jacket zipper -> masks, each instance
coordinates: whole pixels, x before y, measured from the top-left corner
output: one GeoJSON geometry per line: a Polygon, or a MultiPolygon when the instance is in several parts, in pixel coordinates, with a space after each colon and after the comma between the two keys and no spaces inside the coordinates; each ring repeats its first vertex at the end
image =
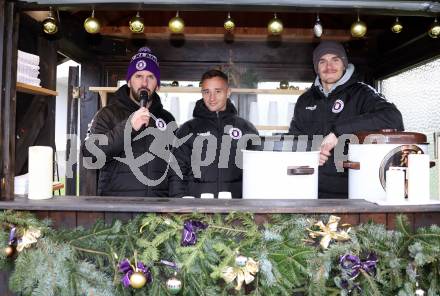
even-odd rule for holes
{"type": "MultiPolygon", "coordinates": [[[[221,122],[220,119],[219,112],[216,112],[217,120],[218,139],[217,140],[217,151],[219,155],[216,155],[216,159],[218,156],[218,160],[220,160],[220,154],[222,135],[223,135],[221,122]]],[[[221,171],[219,167],[219,162],[217,162],[217,196],[219,191],[220,193],[220,181],[222,176],[221,175],[221,171]]]]}

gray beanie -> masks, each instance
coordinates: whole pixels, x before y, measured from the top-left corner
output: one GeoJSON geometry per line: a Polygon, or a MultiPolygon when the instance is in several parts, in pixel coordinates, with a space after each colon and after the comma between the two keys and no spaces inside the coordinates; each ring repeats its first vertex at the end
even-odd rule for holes
{"type": "Polygon", "coordinates": [[[315,49],[313,52],[313,63],[315,72],[318,73],[318,63],[321,57],[326,54],[334,54],[338,56],[342,61],[346,69],[348,65],[348,60],[345,49],[344,48],[341,43],[333,41],[322,41],[315,49]]]}

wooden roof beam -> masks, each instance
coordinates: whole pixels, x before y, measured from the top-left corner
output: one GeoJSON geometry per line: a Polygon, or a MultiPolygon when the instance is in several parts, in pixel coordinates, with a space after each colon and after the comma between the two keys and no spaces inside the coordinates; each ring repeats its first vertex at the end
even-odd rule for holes
{"type": "MultiPolygon", "coordinates": [[[[110,26],[105,26],[101,28],[100,34],[106,36],[117,38],[144,39],[155,39],[184,38],[190,40],[215,40],[227,38],[233,38],[233,40],[237,40],[258,41],[272,39],[272,38],[292,41],[313,41],[317,39],[314,36],[311,28],[285,28],[281,36],[270,36],[266,28],[256,27],[239,27],[235,29],[233,35],[225,35],[225,31],[223,27],[185,27],[185,34],[171,34],[167,26],[157,27],[145,27],[144,33],[132,33],[127,25],[118,27],[110,26]]],[[[324,33],[322,39],[330,40],[347,41],[352,39],[348,30],[324,29],[324,33]]]]}

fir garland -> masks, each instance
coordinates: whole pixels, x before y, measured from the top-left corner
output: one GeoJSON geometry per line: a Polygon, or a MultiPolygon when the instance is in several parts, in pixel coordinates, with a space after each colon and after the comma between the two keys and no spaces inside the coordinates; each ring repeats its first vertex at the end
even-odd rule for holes
{"type": "Polygon", "coordinates": [[[172,295],[166,284],[167,279],[173,277],[175,270],[164,265],[159,262],[175,262],[177,274],[182,283],[182,289],[178,295],[333,295],[414,295],[417,289],[422,289],[429,295],[440,295],[440,228],[436,225],[411,231],[405,216],[396,216],[396,230],[386,230],[384,226],[372,223],[352,227],[349,232],[350,239],[346,241],[332,240],[327,249],[322,249],[317,239],[310,242],[309,232],[318,220],[329,221],[329,216],[271,215],[265,225],[255,225],[253,214],[234,212],[226,215],[214,214],[152,214],[140,215],[125,224],[115,220],[111,226],[98,221],[91,229],[80,228],[58,231],[52,229],[48,220],[40,221],[30,214],[24,212],[0,211],[0,244],[6,248],[11,227],[16,226],[19,236],[30,227],[39,228],[43,235],[36,243],[11,257],[0,251],[0,268],[10,273],[9,289],[22,295],[91,295],[98,296],[121,295],[172,295]],[[122,275],[117,266],[125,258],[131,260],[135,257],[149,267],[153,280],[140,289],[126,288],[121,283],[122,275]],[[235,264],[238,253],[259,262],[259,270],[255,275],[253,281],[236,290],[234,281],[226,284],[221,272],[235,264]],[[201,221],[209,226],[197,232],[197,241],[194,245],[181,246],[183,224],[189,220],[201,221]],[[351,271],[340,262],[342,255],[362,262],[371,253],[377,258],[371,269],[358,265],[351,271]]]}

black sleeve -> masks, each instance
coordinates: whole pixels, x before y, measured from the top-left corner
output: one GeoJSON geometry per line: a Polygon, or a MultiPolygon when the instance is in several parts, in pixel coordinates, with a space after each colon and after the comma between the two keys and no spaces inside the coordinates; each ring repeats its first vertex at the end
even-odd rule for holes
{"type": "Polygon", "coordinates": [[[87,142],[91,142],[106,154],[107,159],[120,155],[124,148],[124,131],[128,118],[122,121],[115,124],[114,121],[114,117],[110,109],[103,108],[95,116],[91,123],[88,131],[87,136],[82,145],[82,152],[84,156],[94,156],[86,147],[87,142]],[[108,140],[107,145],[99,143],[92,135],[104,135],[108,140]]]}
{"type": "MultiPolygon", "coordinates": [[[[193,137],[192,137],[179,146],[175,145],[172,150],[172,155],[170,161],[170,165],[168,178],[169,190],[169,197],[181,197],[189,194],[189,186],[188,188],[189,181],[192,177],[191,159],[192,149],[193,137]],[[180,177],[176,172],[175,168],[178,168],[182,174],[183,178],[180,177]]],[[[176,135],[177,139],[181,139],[185,137],[190,134],[189,126],[184,124],[177,130],[176,135]]]]}
{"type": "Polygon", "coordinates": [[[387,101],[383,95],[378,92],[372,87],[362,83],[358,83],[357,87],[359,87],[354,96],[359,102],[360,110],[359,114],[353,115],[353,116],[342,121],[338,121],[332,128],[336,135],[349,134],[361,131],[374,131],[382,129],[396,129],[399,131],[404,131],[402,116],[400,112],[393,103],[387,101]]]}

